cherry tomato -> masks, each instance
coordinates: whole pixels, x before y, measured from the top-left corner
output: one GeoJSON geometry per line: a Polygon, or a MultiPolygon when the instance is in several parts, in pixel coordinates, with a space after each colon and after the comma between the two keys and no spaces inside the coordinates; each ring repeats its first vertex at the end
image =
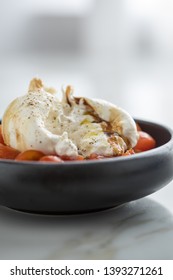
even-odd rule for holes
{"type": "Polygon", "coordinates": [[[133,148],[136,153],[139,152],[147,151],[148,150],[152,149],[156,147],[156,142],[154,138],[150,135],[147,133],[143,131],[138,131],[139,135],[139,138],[136,146],[133,148]]]}
{"type": "Polygon", "coordinates": [[[16,157],[20,152],[19,151],[8,146],[4,145],[0,143],[0,159],[15,159],[16,157]]]}
{"type": "Polygon", "coordinates": [[[52,162],[57,163],[64,162],[62,159],[57,156],[49,155],[48,155],[41,157],[39,160],[39,161],[44,162],[51,162],[54,163],[52,162]]]}
{"type": "Polygon", "coordinates": [[[21,152],[15,159],[15,160],[20,161],[37,161],[42,157],[46,155],[43,152],[35,150],[26,150],[28,151],[21,152]]]}
{"type": "Polygon", "coordinates": [[[3,144],[4,144],[4,141],[2,133],[2,125],[0,125],[0,143],[3,144]]]}
{"type": "Polygon", "coordinates": [[[65,161],[79,161],[84,160],[84,157],[81,155],[79,155],[75,157],[65,156],[61,156],[61,159],[65,161]]]}
{"type": "Polygon", "coordinates": [[[82,155],[78,155],[75,160],[79,161],[84,160],[84,157],[82,155]]]}

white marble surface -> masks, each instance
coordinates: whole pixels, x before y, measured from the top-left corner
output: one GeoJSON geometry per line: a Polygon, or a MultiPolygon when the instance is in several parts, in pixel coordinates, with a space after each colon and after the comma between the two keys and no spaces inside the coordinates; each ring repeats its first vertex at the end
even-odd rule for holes
{"type": "MultiPolygon", "coordinates": [[[[168,186],[149,197],[125,205],[121,207],[94,214],[71,216],[44,216],[22,213],[0,206],[0,259],[173,259],[173,183],[171,182],[168,186]]],[[[165,76],[162,68],[156,67],[152,69],[149,65],[142,72],[138,71],[138,65],[134,66],[134,73],[129,70],[124,73],[125,65],[120,74],[120,67],[115,67],[110,58],[100,61],[94,57],[90,60],[79,58],[65,58],[59,57],[47,59],[37,56],[26,56],[18,58],[14,57],[1,57],[0,71],[1,95],[0,110],[1,116],[10,100],[24,92],[30,79],[36,75],[44,78],[48,84],[56,85],[56,80],[60,90],[62,84],[71,83],[75,85],[77,94],[100,97],[110,100],[123,107],[136,117],[148,119],[161,122],[173,127],[173,121],[172,108],[173,100],[171,95],[172,87],[169,64],[165,76]]]]}
{"type": "Polygon", "coordinates": [[[154,200],[145,198],[138,201],[127,204],[123,206],[102,212],[84,215],[68,216],[49,216],[33,215],[14,211],[0,206],[0,259],[81,259],[173,259],[173,217],[169,210],[154,200]]]}

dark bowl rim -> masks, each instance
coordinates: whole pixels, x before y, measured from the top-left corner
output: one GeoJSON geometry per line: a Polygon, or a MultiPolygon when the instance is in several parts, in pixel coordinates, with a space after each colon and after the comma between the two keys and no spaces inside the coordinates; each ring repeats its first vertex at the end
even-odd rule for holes
{"type": "Polygon", "coordinates": [[[152,121],[135,118],[134,118],[136,122],[140,122],[142,125],[142,123],[160,127],[167,131],[170,135],[170,138],[166,143],[159,146],[153,149],[144,152],[138,153],[128,156],[120,156],[116,157],[106,158],[99,160],[94,160],[74,161],[68,161],[61,163],[46,162],[32,161],[17,161],[9,159],[0,159],[0,166],[2,164],[1,163],[6,164],[24,165],[35,166],[41,166],[45,167],[46,166],[50,166],[54,167],[58,165],[59,167],[80,165],[80,167],[86,165],[92,165],[97,163],[98,165],[106,163],[113,163],[125,161],[131,161],[135,159],[149,157],[154,155],[157,154],[170,145],[171,142],[173,142],[173,129],[166,125],[152,121]]]}

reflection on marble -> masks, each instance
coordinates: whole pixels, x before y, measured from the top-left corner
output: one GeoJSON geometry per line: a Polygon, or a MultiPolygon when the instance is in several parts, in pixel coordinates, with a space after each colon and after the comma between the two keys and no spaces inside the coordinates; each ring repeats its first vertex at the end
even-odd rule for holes
{"type": "Polygon", "coordinates": [[[8,209],[4,207],[0,207],[0,259],[91,259],[173,259],[173,252],[172,248],[173,240],[173,216],[168,210],[153,200],[146,198],[119,207],[101,212],[81,215],[65,216],[51,216],[27,214],[8,209]]]}

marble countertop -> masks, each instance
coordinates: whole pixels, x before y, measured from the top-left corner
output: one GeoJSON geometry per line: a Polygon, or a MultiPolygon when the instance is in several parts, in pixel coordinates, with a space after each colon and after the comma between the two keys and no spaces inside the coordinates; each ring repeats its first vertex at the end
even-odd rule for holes
{"type": "Polygon", "coordinates": [[[39,259],[54,260],[58,259],[62,260],[69,259],[165,259],[173,259],[173,213],[165,206],[150,198],[146,198],[112,209],[100,212],[80,215],[64,216],[57,216],[35,215],[15,211],[1,206],[0,209],[0,259],[39,259]]]}
{"type": "MultiPolygon", "coordinates": [[[[36,215],[19,212],[0,206],[0,259],[97,259],[173,259],[173,181],[170,184],[158,192],[147,197],[124,205],[120,207],[96,213],[82,215],[64,216],[54,216],[36,215]]],[[[111,66],[110,60],[104,63],[105,67],[107,66],[107,78],[105,78],[105,73],[100,66],[103,62],[99,65],[95,65],[95,60],[93,59],[91,66],[87,60],[81,64],[77,64],[76,59],[65,61],[61,58],[47,60],[32,57],[32,59],[26,57],[19,59],[15,57],[7,59],[1,58],[1,92],[6,92],[2,96],[0,107],[1,115],[9,102],[14,98],[22,94],[31,78],[37,74],[41,77],[47,77],[47,81],[53,85],[57,76],[60,86],[68,80],[77,87],[77,91],[92,96],[96,92],[96,97],[100,96],[124,107],[134,116],[164,123],[171,126],[173,122],[172,109],[172,98],[170,94],[172,90],[171,77],[168,84],[168,75],[162,76],[163,79],[157,79],[149,73],[139,75],[138,70],[133,77],[130,73],[126,81],[122,84],[128,86],[121,91],[118,82],[119,77],[115,78],[112,73],[116,72],[115,66],[111,66]],[[145,100],[141,105],[139,94],[140,90],[142,95],[145,91],[145,100]],[[111,95],[113,89],[121,94],[111,95]],[[166,92],[164,86],[167,85],[166,92]],[[157,107],[155,103],[157,97],[157,107]],[[131,99],[126,97],[130,95],[131,99]],[[131,101],[136,100],[136,103],[131,101]]]]}

